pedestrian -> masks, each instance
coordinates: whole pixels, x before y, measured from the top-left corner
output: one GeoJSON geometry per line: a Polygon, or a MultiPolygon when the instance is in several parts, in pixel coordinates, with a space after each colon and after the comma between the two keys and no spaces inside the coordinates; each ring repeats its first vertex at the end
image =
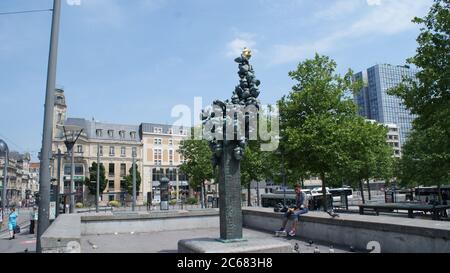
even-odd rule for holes
{"type": "Polygon", "coordinates": [[[8,228],[10,236],[9,240],[15,239],[15,232],[17,224],[17,214],[14,207],[11,207],[10,210],[10,212],[8,220],[8,228]]]}
{"type": "Polygon", "coordinates": [[[34,206],[32,211],[30,213],[30,234],[34,234],[35,232],[35,226],[38,217],[38,213],[37,208],[38,207],[34,206]]]}
{"type": "Polygon", "coordinates": [[[0,209],[0,231],[1,231],[3,223],[3,211],[1,207],[0,209]]]}
{"type": "Polygon", "coordinates": [[[296,203],[294,207],[289,208],[287,212],[285,213],[283,221],[282,226],[278,231],[279,232],[286,232],[286,226],[289,218],[292,216],[294,217],[294,221],[293,221],[291,229],[289,233],[290,236],[295,236],[296,234],[296,230],[300,215],[308,213],[308,199],[307,194],[301,191],[301,186],[297,184],[295,187],[296,199],[296,203]]]}

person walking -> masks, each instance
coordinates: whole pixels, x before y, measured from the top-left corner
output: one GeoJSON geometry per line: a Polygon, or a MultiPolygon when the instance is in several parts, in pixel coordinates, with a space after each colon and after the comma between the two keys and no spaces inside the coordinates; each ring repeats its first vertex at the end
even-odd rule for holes
{"type": "Polygon", "coordinates": [[[30,213],[30,234],[34,234],[35,232],[35,228],[38,217],[38,213],[37,208],[38,207],[34,206],[32,211],[30,213]]]}
{"type": "Polygon", "coordinates": [[[1,207],[0,209],[0,231],[1,231],[3,224],[3,211],[1,207]]]}
{"type": "Polygon", "coordinates": [[[17,214],[14,207],[11,207],[10,210],[10,212],[8,220],[8,228],[10,236],[9,240],[15,239],[15,231],[17,224],[17,214]]]}

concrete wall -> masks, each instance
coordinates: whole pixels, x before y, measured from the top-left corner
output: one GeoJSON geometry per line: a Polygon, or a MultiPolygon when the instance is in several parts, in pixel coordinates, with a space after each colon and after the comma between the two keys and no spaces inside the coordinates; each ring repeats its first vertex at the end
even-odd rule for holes
{"type": "Polygon", "coordinates": [[[203,211],[184,213],[175,212],[171,213],[157,213],[137,215],[130,214],[105,216],[87,216],[81,217],[81,234],[84,235],[109,234],[119,233],[128,233],[132,232],[137,233],[145,233],[162,231],[181,230],[203,228],[215,228],[219,229],[219,217],[218,210],[211,210],[207,211],[203,211]]]}
{"type": "MultiPolygon", "coordinates": [[[[315,241],[320,241],[335,245],[352,246],[360,250],[366,250],[370,241],[377,241],[380,245],[380,251],[384,253],[450,253],[450,222],[446,222],[392,217],[386,216],[346,215],[341,214],[339,218],[332,218],[325,213],[319,212],[311,212],[302,216],[297,231],[297,236],[315,241]]],[[[282,222],[282,214],[268,210],[256,209],[243,209],[243,219],[244,227],[268,231],[278,230],[282,222]]]]}
{"type": "Polygon", "coordinates": [[[43,253],[81,253],[81,222],[80,215],[76,214],[61,214],[52,224],[41,237],[41,245],[43,253]]]}

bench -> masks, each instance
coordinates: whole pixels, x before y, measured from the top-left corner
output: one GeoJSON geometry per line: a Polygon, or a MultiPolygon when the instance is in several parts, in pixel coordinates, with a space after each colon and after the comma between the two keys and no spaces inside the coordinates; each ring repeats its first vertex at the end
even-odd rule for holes
{"type": "Polygon", "coordinates": [[[387,203],[383,204],[367,204],[359,205],[359,212],[362,216],[366,210],[371,210],[375,212],[378,217],[379,212],[392,212],[395,210],[404,210],[408,211],[408,218],[414,218],[414,211],[430,212],[433,216],[433,220],[440,220],[441,216],[446,214],[446,210],[450,208],[450,205],[434,205],[420,204],[398,203],[387,203]]]}

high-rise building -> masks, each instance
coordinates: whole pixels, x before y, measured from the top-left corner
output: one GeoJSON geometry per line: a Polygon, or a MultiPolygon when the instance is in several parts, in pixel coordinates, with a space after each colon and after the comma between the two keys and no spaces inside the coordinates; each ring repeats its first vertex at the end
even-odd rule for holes
{"type": "Polygon", "coordinates": [[[387,94],[388,90],[398,85],[404,77],[415,78],[416,71],[406,66],[397,66],[386,64],[379,64],[355,74],[355,79],[363,82],[363,88],[355,95],[354,100],[358,108],[358,114],[368,119],[375,120],[380,123],[397,125],[399,130],[400,145],[404,144],[411,129],[411,124],[415,116],[408,111],[403,104],[400,98],[387,94]]]}

